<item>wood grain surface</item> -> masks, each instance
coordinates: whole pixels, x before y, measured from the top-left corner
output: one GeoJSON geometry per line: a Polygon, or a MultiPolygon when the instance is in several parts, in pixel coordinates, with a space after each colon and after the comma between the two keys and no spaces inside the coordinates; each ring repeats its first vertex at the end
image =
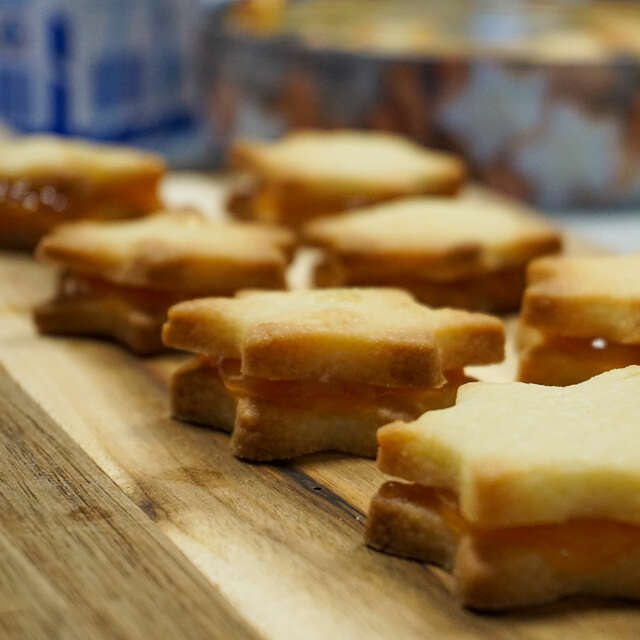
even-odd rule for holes
{"type": "Polygon", "coordinates": [[[169,637],[202,638],[219,637],[258,638],[214,587],[147,519],[79,447],[0,368],[0,619],[1,637],[40,638],[150,638],[169,637]]]}
{"type": "MultiPolygon", "coordinates": [[[[373,461],[328,454],[303,458],[292,463],[276,465],[243,463],[230,456],[226,434],[170,420],[167,387],[168,377],[185,356],[175,354],[142,360],[107,342],[36,336],[27,311],[30,304],[49,291],[53,274],[18,254],[0,254],[0,362],[24,393],[5,382],[2,390],[9,388],[14,412],[37,412],[40,438],[53,439],[50,452],[38,464],[44,474],[55,474],[68,449],[89,459],[80,473],[64,481],[68,491],[85,492],[98,509],[122,515],[122,528],[128,532],[139,563],[130,570],[149,579],[147,594],[171,571],[181,589],[192,589],[194,607],[209,614],[216,629],[229,637],[253,631],[267,638],[418,638],[447,636],[457,638],[631,638],[640,637],[640,611],[629,603],[571,599],[554,605],[502,615],[478,615],[460,608],[448,593],[448,576],[435,568],[374,552],[363,545],[362,534],[368,502],[383,479],[373,461]],[[116,487],[140,508],[137,516],[115,497],[116,487]],[[168,549],[162,565],[155,549],[168,549]],[[63,429],[76,443],[60,436],[63,429]]],[[[64,578],[64,559],[75,558],[78,543],[83,565],[102,573],[108,563],[101,555],[83,552],[95,536],[110,534],[106,529],[113,519],[96,520],[99,530],[86,529],[82,543],[70,538],[67,548],[44,549],[32,565],[33,585],[27,590],[2,584],[0,618],[9,609],[14,631],[27,628],[23,619],[38,602],[53,602],[40,610],[41,625],[54,624],[57,608],[76,604],[61,583],[76,580],[70,570],[64,578]],[[51,561],[60,566],[59,583],[39,577],[51,561]]],[[[190,610],[182,596],[170,607],[165,597],[149,610],[145,596],[119,614],[142,624],[144,617],[170,615],[175,625],[191,624],[194,638],[206,621],[190,610]]],[[[66,494],[60,497],[51,486],[39,493],[34,489],[7,493],[6,502],[21,501],[19,513],[37,512],[44,501],[53,521],[61,509],[77,509],[66,494]]],[[[107,593],[87,582],[82,588],[86,603],[77,616],[88,615],[106,599],[128,596],[123,579],[107,593]]],[[[18,474],[27,451],[39,445],[33,436],[23,442],[23,454],[5,456],[2,477],[18,474]]],[[[482,377],[503,380],[513,376],[514,357],[512,351],[506,364],[481,370],[482,377]]],[[[0,519],[0,538],[9,532],[20,539],[22,529],[0,519]]],[[[12,430],[2,433],[3,446],[14,446],[12,430]]],[[[98,634],[106,625],[90,627],[97,637],[119,637],[98,634]]]]}

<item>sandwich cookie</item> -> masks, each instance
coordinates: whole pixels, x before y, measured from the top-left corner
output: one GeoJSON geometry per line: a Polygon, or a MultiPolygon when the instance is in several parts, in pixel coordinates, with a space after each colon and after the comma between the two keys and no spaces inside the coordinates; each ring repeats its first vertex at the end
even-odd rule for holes
{"type": "Polygon", "coordinates": [[[0,141],[0,248],[32,249],[41,237],[58,224],[71,220],[86,218],[113,220],[138,217],[154,211],[159,205],[157,190],[158,184],[165,172],[165,163],[160,156],[128,148],[103,145],[65,138],[42,136],[27,136],[0,141]]]}
{"type": "Polygon", "coordinates": [[[164,349],[161,339],[161,329],[170,306],[180,301],[210,295],[228,296],[245,287],[281,289],[285,287],[285,271],[293,246],[293,237],[288,230],[249,223],[208,221],[197,213],[182,211],[166,211],[139,220],[111,222],[85,221],[60,226],[42,240],[37,249],[37,256],[62,268],[56,298],[36,308],[34,312],[35,323],[42,333],[112,337],[138,354],[154,354],[164,349]]]}
{"type": "Polygon", "coordinates": [[[229,164],[245,173],[245,180],[232,192],[228,204],[230,210],[237,217],[281,224],[296,228],[311,218],[330,215],[367,204],[418,194],[454,195],[465,180],[466,170],[462,161],[452,154],[426,149],[407,139],[387,133],[343,130],[331,131],[299,131],[274,142],[265,143],[241,141],[232,146],[229,164]]]}
{"type": "Polygon", "coordinates": [[[458,386],[468,380],[463,370],[466,365],[495,363],[503,358],[504,328],[498,318],[451,309],[433,310],[418,304],[407,292],[391,289],[351,289],[276,292],[241,292],[233,299],[212,298],[185,302],[172,307],[162,335],[166,345],[198,354],[198,358],[175,374],[172,384],[173,413],[180,418],[232,431],[231,447],[235,456],[255,460],[284,459],[315,452],[331,450],[365,456],[376,455],[376,429],[391,420],[412,420],[426,410],[454,404],[458,386]]]}
{"type": "Polygon", "coordinates": [[[547,602],[574,594],[631,598],[640,598],[640,456],[638,452],[636,416],[640,407],[640,367],[632,366],[603,374],[568,388],[519,383],[472,383],[461,386],[455,407],[429,412],[412,423],[396,422],[379,429],[378,467],[383,471],[402,480],[385,483],[372,500],[366,531],[366,542],[375,549],[439,565],[453,573],[455,594],[464,605],[480,609],[503,609],[547,602]]]}

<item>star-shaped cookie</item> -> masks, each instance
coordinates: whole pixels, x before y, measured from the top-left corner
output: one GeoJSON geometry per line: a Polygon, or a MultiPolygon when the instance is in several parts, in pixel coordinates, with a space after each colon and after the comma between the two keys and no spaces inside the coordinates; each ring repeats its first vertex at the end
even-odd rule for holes
{"type": "Polygon", "coordinates": [[[501,608],[541,602],[576,593],[640,598],[637,576],[640,559],[640,460],[634,416],[640,408],[640,367],[632,366],[603,374],[571,387],[549,387],[520,383],[472,383],[460,387],[455,407],[427,413],[413,423],[393,423],[380,429],[378,464],[383,471],[413,483],[393,483],[384,487],[373,500],[367,534],[369,543],[379,549],[443,564],[454,572],[457,593],[466,605],[483,608],[501,608]]]}

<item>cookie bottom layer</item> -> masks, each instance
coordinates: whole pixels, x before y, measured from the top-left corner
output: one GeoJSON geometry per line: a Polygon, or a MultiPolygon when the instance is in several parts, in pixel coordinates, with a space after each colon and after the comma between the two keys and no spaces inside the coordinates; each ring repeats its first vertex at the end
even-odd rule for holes
{"type": "Polygon", "coordinates": [[[34,321],[39,331],[45,334],[87,336],[92,336],[112,339],[127,347],[137,355],[150,355],[162,352],[165,348],[161,340],[161,329],[166,317],[166,312],[150,311],[134,307],[122,301],[113,299],[91,300],[78,300],[55,300],[41,305],[35,308],[33,314],[34,321]]]}
{"type": "Polygon", "coordinates": [[[334,451],[366,457],[375,457],[378,445],[376,435],[379,428],[387,423],[398,420],[408,421],[416,418],[426,411],[452,406],[455,402],[458,386],[471,380],[459,372],[454,372],[451,381],[446,383],[443,387],[426,392],[421,403],[412,400],[405,405],[395,402],[350,403],[346,402],[337,403],[327,399],[302,407],[262,398],[244,397],[239,399],[235,426],[231,442],[232,452],[238,457],[255,460],[287,459],[306,454],[327,451],[334,451]]]}
{"type": "Polygon", "coordinates": [[[38,330],[42,333],[64,335],[93,336],[113,339],[140,355],[150,355],[162,352],[166,349],[161,340],[161,330],[171,306],[189,296],[179,292],[154,290],[149,288],[121,285],[98,278],[68,271],[61,274],[54,299],[35,308],[33,315],[38,330]]]}
{"type": "Polygon", "coordinates": [[[256,398],[241,398],[238,403],[236,420],[230,445],[233,454],[244,459],[262,461],[288,459],[307,454],[328,451],[335,451],[365,457],[375,457],[377,449],[376,433],[379,427],[393,420],[402,419],[392,412],[377,407],[350,409],[346,407],[342,410],[317,407],[306,409],[287,407],[256,398]]]}
{"type": "MultiPolygon", "coordinates": [[[[284,188],[266,183],[260,184],[248,182],[233,190],[227,200],[227,207],[233,217],[243,220],[252,220],[297,228],[315,218],[341,214],[347,211],[419,193],[406,193],[394,191],[372,194],[352,194],[342,195],[334,193],[330,184],[325,192],[315,190],[309,191],[298,185],[294,188],[289,184],[284,188]]],[[[456,172],[450,176],[434,179],[424,193],[435,196],[454,196],[459,190],[463,177],[456,172]]]]}
{"type": "MultiPolygon", "coordinates": [[[[566,386],[579,383],[607,371],[640,363],[640,345],[624,345],[598,338],[591,339],[549,338],[541,337],[539,342],[524,346],[521,352],[518,377],[521,382],[558,386],[566,386]]],[[[526,336],[523,340],[526,345],[526,336]]]]}
{"type": "Polygon", "coordinates": [[[233,432],[230,445],[234,455],[246,459],[262,461],[284,459],[324,451],[335,451],[367,457],[375,457],[377,449],[376,433],[379,427],[396,420],[413,420],[427,410],[447,407],[454,404],[459,386],[471,380],[461,371],[448,372],[449,381],[440,388],[422,391],[410,390],[403,402],[401,389],[389,399],[376,401],[340,394],[342,386],[335,386],[335,395],[330,395],[332,384],[289,382],[279,381],[274,388],[273,381],[250,382],[234,375],[221,376],[219,365],[203,356],[185,365],[174,374],[171,386],[173,415],[181,419],[233,432]],[[257,391],[274,393],[273,397],[257,397],[253,394],[257,391]]]}
{"type": "Polygon", "coordinates": [[[233,430],[236,414],[237,400],[226,388],[219,374],[218,367],[206,358],[200,357],[188,362],[175,372],[171,381],[171,403],[173,416],[182,420],[210,426],[229,432],[233,430]]]}
{"type": "Polygon", "coordinates": [[[492,530],[474,530],[457,512],[453,494],[414,484],[388,482],[383,485],[372,500],[365,535],[367,544],[377,550],[439,565],[453,574],[455,594],[466,607],[490,610],[505,609],[545,603],[570,595],[588,595],[640,599],[640,582],[637,578],[640,567],[640,527],[604,520],[574,520],[566,523],[492,530]]]}
{"type": "Polygon", "coordinates": [[[319,287],[352,286],[384,286],[397,287],[409,291],[421,302],[433,307],[452,307],[477,311],[506,312],[518,310],[525,286],[525,267],[497,271],[471,278],[449,281],[433,281],[412,279],[409,273],[406,278],[394,277],[371,277],[364,278],[351,275],[334,261],[330,259],[319,264],[314,273],[314,284],[319,287]]]}

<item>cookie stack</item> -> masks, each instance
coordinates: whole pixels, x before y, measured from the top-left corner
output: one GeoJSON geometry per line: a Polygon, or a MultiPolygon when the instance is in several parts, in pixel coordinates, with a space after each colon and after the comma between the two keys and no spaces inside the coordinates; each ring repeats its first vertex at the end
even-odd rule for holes
{"type": "Polygon", "coordinates": [[[241,288],[285,288],[285,267],[294,241],[289,231],[247,223],[212,222],[193,212],[166,211],[134,221],[88,221],[59,226],[41,241],[36,253],[41,259],[58,265],[61,271],[57,294],[54,299],[37,307],[34,312],[35,323],[41,332],[53,334],[102,336],[115,339],[137,353],[149,355],[163,350],[160,333],[169,308],[179,301],[206,295],[231,295],[241,288]]]}
{"type": "Polygon", "coordinates": [[[413,423],[393,423],[379,430],[379,469],[404,480],[385,483],[373,499],[367,524],[366,538],[370,547],[440,565],[453,573],[455,594],[467,606],[483,609],[502,609],[551,601],[574,593],[640,599],[640,510],[636,509],[640,487],[640,463],[635,422],[629,419],[640,407],[640,367],[634,366],[601,374],[586,382],[565,388],[516,383],[471,383],[460,388],[456,407],[427,413],[413,423]]]}
{"type": "Polygon", "coordinates": [[[504,330],[499,319],[459,310],[434,310],[420,305],[406,292],[390,289],[351,289],[284,292],[244,292],[232,299],[214,298],[190,301],[172,307],[162,337],[168,346],[194,352],[198,358],[175,373],[172,384],[173,412],[178,417],[233,431],[230,445],[235,456],[255,460],[283,459],[314,452],[330,450],[375,457],[377,428],[393,419],[410,420],[429,410],[453,405],[458,387],[468,380],[462,369],[467,365],[496,363],[503,358],[504,330]]]}
{"type": "Polygon", "coordinates": [[[314,271],[315,286],[389,286],[400,287],[412,292],[417,299],[432,306],[450,306],[484,311],[504,312],[518,309],[524,288],[527,263],[534,257],[559,251],[562,243],[560,234],[549,224],[520,205],[505,198],[494,197],[490,200],[474,197],[445,198],[426,197],[404,199],[363,209],[333,218],[316,220],[304,227],[303,236],[307,242],[322,248],[323,258],[314,271]]]}
{"type": "Polygon", "coordinates": [[[521,352],[519,377],[521,381],[560,386],[578,383],[602,372],[640,363],[640,254],[611,256],[578,256],[550,257],[534,261],[529,267],[528,282],[520,318],[519,341],[521,352]]]}
{"type": "Polygon", "coordinates": [[[158,184],[165,172],[165,163],[160,156],[127,148],[94,144],[72,139],[41,136],[24,137],[0,142],[0,248],[32,249],[39,239],[58,224],[75,219],[91,218],[108,220],[139,217],[159,208],[158,184]]]}
{"type": "Polygon", "coordinates": [[[330,132],[308,131],[296,132],[272,143],[238,142],[231,149],[231,164],[246,173],[245,179],[231,195],[229,205],[231,212],[241,218],[281,224],[296,228],[312,218],[340,213],[351,208],[396,198],[422,194],[454,195],[464,181],[466,170],[461,160],[452,154],[426,149],[404,138],[392,134],[343,130],[330,132]]]}

